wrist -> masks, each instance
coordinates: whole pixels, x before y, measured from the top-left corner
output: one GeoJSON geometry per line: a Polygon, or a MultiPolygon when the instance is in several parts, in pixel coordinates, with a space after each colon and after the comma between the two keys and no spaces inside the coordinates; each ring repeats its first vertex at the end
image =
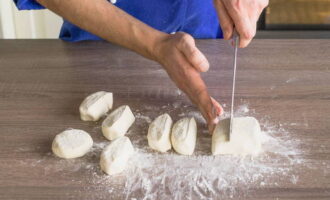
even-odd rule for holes
{"type": "Polygon", "coordinates": [[[159,61],[159,58],[161,54],[161,48],[163,44],[164,40],[165,41],[169,34],[163,32],[157,31],[153,36],[152,38],[148,40],[147,50],[148,58],[155,61],[159,61]]]}

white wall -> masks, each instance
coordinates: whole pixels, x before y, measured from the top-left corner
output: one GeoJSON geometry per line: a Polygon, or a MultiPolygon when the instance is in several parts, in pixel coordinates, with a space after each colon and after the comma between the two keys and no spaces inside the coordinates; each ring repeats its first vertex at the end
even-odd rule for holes
{"type": "Polygon", "coordinates": [[[9,39],[22,39],[31,38],[35,39],[44,38],[58,38],[61,25],[63,21],[61,17],[48,10],[19,11],[17,9],[15,5],[12,0],[0,0],[0,38],[9,39]]]}
{"type": "Polygon", "coordinates": [[[2,29],[1,16],[0,14],[0,39],[3,38],[2,29]]]}

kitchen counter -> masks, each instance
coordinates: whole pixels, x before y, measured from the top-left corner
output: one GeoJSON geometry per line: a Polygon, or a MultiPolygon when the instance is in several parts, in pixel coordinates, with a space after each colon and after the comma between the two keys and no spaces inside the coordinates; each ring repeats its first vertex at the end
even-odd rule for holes
{"type": "MultiPolygon", "coordinates": [[[[133,52],[105,42],[99,41],[68,43],[58,40],[0,40],[0,199],[121,199],[125,197],[141,199],[145,197],[152,199],[201,199],[205,198],[222,199],[330,199],[330,40],[315,40],[255,39],[248,48],[239,50],[235,105],[236,114],[254,116],[260,121],[261,127],[268,138],[264,158],[241,161],[227,156],[220,161],[210,155],[210,137],[207,133],[203,120],[197,110],[169,79],[166,73],[157,63],[143,58],[133,52]],[[102,90],[114,93],[114,108],[127,103],[138,118],[128,134],[137,150],[140,163],[135,166],[133,158],[132,165],[121,175],[110,177],[101,172],[98,166],[100,152],[107,143],[100,130],[100,122],[84,122],[80,120],[78,108],[83,99],[91,93],[102,90]],[[150,121],[163,112],[168,112],[175,121],[183,116],[195,116],[198,122],[198,142],[195,156],[187,157],[179,156],[172,151],[165,155],[156,153],[147,147],[146,132],[150,121]],[[51,144],[54,136],[67,128],[75,128],[82,129],[90,133],[95,143],[92,151],[82,158],[67,160],[56,158],[51,151],[51,144]],[[219,170],[220,175],[204,190],[209,181],[207,171],[199,171],[193,163],[200,164],[200,169],[219,170]],[[157,160],[148,166],[141,165],[140,155],[148,161],[157,160]],[[162,182],[157,182],[156,177],[163,177],[162,182]],[[171,186],[178,183],[176,192],[171,186]],[[198,179],[186,180],[191,175],[198,179]],[[156,191],[164,188],[162,195],[156,191]],[[240,168],[242,161],[247,168],[240,168]],[[181,170],[182,163],[189,163],[181,170]],[[164,172],[167,168],[173,172],[164,172]],[[164,162],[169,167],[163,168],[164,162]],[[154,175],[153,170],[160,170],[154,175]],[[261,176],[252,177],[254,173],[261,176]],[[173,167],[177,162],[181,165],[173,167]]],[[[212,96],[224,105],[225,110],[229,111],[231,88],[233,49],[223,40],[198,40],[197,45],[210,61],[210,70],[202,75],[212,96]]]]}

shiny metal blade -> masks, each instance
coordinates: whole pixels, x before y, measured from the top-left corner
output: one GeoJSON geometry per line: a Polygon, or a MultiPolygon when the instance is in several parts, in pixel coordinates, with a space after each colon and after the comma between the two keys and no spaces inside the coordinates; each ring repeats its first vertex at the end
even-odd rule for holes
{"type": "Polygon", "coordinates": [[[233,73],[233,77],[232,92],[231,107],[230,118],[230,122],[229,139],[230,139],[232,132],[232,124],[234,116],[233,111],[234,113],[234,99],[235,91],[236,75],[237,59],[237,52],[238,48],[239,38],[237,34],[234,34],[233,38],[235,43],[234,57],[234,61],[233,65],[234,65],[233,73]]]}

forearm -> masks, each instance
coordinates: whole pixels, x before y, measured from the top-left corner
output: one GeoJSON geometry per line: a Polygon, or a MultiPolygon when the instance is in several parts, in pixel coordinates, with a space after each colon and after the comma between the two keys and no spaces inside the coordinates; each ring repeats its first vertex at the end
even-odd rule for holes
{"type": "Polygon", "coordinates": [[[67,0],[63,1],[59,0],[36,0],[41,4],[51,10],[63,17],[67,20],[83,29],[88,31],[108,41],[130,49],[150,59],[155,59],[153,54],[155,46],[157,45],[157,41],[161,40],[166,34],[152,28],[131,16],[105,0],[67,0]]]}

